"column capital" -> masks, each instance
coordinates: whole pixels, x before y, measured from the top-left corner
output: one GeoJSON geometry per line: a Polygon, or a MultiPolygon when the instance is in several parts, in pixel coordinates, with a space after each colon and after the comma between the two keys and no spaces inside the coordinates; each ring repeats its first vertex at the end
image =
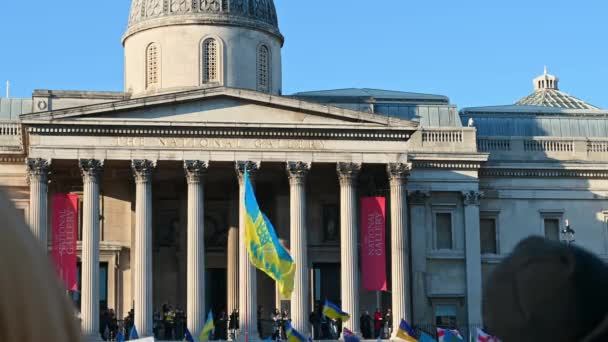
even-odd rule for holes
{"type": "Polygon", "coordinates": [[[416,191],[412,191],[408,192],[408,194],[409,200],[412,205],[423,205],[425,204],[427,199],[430,198],[430,191],[420,190],[414,190],[416,191]]]}
{"type": "Polygon", "coordinates": [[[397,182],[402,183],[406,181],[411,169],[411,164],[407,163],[387,163],[387,171],[390,183],[397,182]]]}
{"type": "Polygon", "coordinates": [[[343,162],[337,162],[337,171],[341,186],[342,185],[351,184],[356,181],[361,169],[361,163],[343,162]]]}
{"type": "Polygon", "coordinates": [[[480,205],[480,201],[483,196],[483,192],[478,191],[474,191],[470,190],[472,191],[464,191],[462,192],[463,200],[465,206],[478,206],[480,205]]]}
{"type": "Polygon", "coordinates": [[[49,177],[51,161],[50,159],[34,158],[26,158],[27,179],[29,184],[33,180],[40,182],[48,182],[48,177],[49,177]]]}
{"type": "Polygon", "coordinates": [[[298,162],[291,161],[286,162],[286,168],[290,183],[291,184],[303,184],[309,171],[311,167],[310,163],[306,162],[296,161],[298,162]]]}
{"type": "Polygon", "coordinates": [[[134,177],[137,183],[145,183],[151,181],[153,172],[157,165],[156,161],[144,159],[139,159],[137,160],[132,160],[131,165],[134,177]]]}
{"type": "Polygon", "coordinates": [[[79,159],[79,165],[80,171],[84,182],[93,182],[98,183],[100,180],[103,174],[104,160],[90,159],[79,159]]]}
{"type": "Polygon", "coordinates": [[[236,161],[235,164],[235,168],[237,175],[239,183],[241,185],[244,180],[244,176],[246,170],[249,174],[250,178],[254,178],[255,175],[259,169],[261,165],[261,162],[257,161],[236,161]]]}
{"type": "Polygon", "coordinates": [[[187,182],[190,183],[199,183],[203,180],[208,168],[208,161],[194,160],[185,160],[184,163],[184,169],[186,174],[187,182]]]}

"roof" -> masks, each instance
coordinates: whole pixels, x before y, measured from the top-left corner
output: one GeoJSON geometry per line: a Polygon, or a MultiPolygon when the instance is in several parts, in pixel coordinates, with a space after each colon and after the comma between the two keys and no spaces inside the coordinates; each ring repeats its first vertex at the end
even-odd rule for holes
{"type": "Polygon", "coordinates": [[[258,0],[245,2],[241,0],[205,1],[195,1],[177,0],[171,1],[151,0],[132,0],[127,31],[123,37],[123,41],[129,36],[140,31],[163,26],[191,24],[210,25],[240,26],[263,30],[277,36],[283,41],[283,37],[279,32],[277,12],[273,0],[258,0]]]}
{"type": "Polygon", "coordinates": [[[19,115],[32,112],[32,106],[33,102],[31,98],[0,98],[0,120],[19,120],[19,115]]]}
{"type": "Polygon", "coordinates": [[[296,97],[327,98],[354,98],[371,101],[385,100],[415,102],[435,102],[445,104],[449,104],[449,99],[447,96],[430,94],[396,91],[366,88],[343,88],[345,89],[340,89],[313,91],[296,93],[290,96],[296,97]]]}
{"type": "Polygon", "coordinates": [[[461,110],[461,118],[463,125],[467,124],[469,118],[473,118],[479,136],[542,136],[565,137],[608,137],[608,111],[601,110],[560,108],[536,106],[527,106],[509,105],[502,106],[467,108],[461,110]]]}
{"type": "Polygon", "coordinates": [[[531,94],[517,101],[515,105],[540,106],[576,109],[600,109],[575,97],[556,89],[539,89],[531,94]]]}

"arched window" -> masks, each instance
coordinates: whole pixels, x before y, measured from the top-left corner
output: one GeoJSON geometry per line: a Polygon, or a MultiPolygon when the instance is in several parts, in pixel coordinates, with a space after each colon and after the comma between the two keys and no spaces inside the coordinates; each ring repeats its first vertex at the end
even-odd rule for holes
{"type": "Polygon", "coordinates": [[[269,48],[265,45],[261,45],[258,50],[258,64],[257,68],[258,74],[258,90],[264,92],[269,92],[271,87],[270,72],[270,52],[269,48]]]}
{"type": "Polygon", "coordinates": [[[148,87],[159,84],[159,74],[160,68],[158,60],[159,60],[159,50],[157,44],[153,43],[147,47],[146,54],[146,86],[148,87]]]}
{"type": "Polygon", "coordinates": [[[208,38],[203,41],[203,45],[202,50],[203,58],[202,65],[203,73],[202,77],[203,83],[219,83],[219,52],[218,54],[219,47],[218,42],[212,38],[208,38]]]}

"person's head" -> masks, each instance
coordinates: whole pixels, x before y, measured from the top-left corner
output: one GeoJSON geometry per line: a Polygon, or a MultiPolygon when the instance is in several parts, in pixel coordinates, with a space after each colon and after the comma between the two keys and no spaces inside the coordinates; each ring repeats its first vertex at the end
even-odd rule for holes
{"type": "Polygon", "coordinates": [[[80,341],[77,321],[74,314],[74,307],[67,299],[64,288],[60,283],[51,264],[47,255],[46,240],[43,245],[31,234],[30,230],[19,213],[15,209],[11,201],[0,190],[0,216],[2,220],[0,244],[0,267],[3,279],[0,283],[0,341],[17,341],[24,342],[47,341],[75,342],[80,341]]]}
{"type": "Polygon", "coordinates": [[[489,333],[497,336],[504,342],[515,342],[572,341],[593,342],[608,341],[608,266],[601,260],[592,254],[580,248],[546,240],[539,237],[532,237],[521,242],[517,245],[512,254],[503,260],[490,276],[484,289],[483,308],[484,323],[489,333]]]}

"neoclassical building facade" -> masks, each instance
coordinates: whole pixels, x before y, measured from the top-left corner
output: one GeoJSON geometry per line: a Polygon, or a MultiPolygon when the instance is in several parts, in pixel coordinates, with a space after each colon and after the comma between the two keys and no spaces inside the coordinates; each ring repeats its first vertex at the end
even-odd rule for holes
{"type": "MultiPolygon", "coordinates": [[[[316,304],[328,298],[356,317],[363,311],[392,307],[395,327],[403,317],[415,325],[481,326],[482,320],[481,298],[484,279],[521,238],[536,234],[559,240],[568,218],[576,232],[576,243],[608,258],[608,113],[558,90],[558,79],[546,72],[534,81],[534,92],[514,105],[458,109],[446,96],[368,89],[343,89],[282,95],[281,50],[284,40],[272,0],[133,0],[128,27],[122,40],[125,51],[125,92],[35,90],[30,99],[0,99],[0,186],[8,192],[44,248],[51,248],[52,195],[63,193],[79,195],[79,291],[73,296],[81,314],[83,335],[95,337],[101,308],[113,308],[121,318],[134,308],[135,322],[141,336],[152,335],[153,313],[166,303],[185,309],[188,327],[197,337],[207,311],[239,311],[241,327],[248,325],[250,336],[257,336],[257,307],[289,309],[295,329],[310,332],[309,315],[316,304]],[[250,266],[243,243],[243,171],[250,171],[262,210],[268,215],[297,263],[294,292],[290,299],[279,298],[273,281],[250,266]],[[365,292],[361,286],[359,197],[386,196],[388,293],[365,292]]],[[[356,333],[360,331],[358,318],[344,324],[356,333]]]]}

